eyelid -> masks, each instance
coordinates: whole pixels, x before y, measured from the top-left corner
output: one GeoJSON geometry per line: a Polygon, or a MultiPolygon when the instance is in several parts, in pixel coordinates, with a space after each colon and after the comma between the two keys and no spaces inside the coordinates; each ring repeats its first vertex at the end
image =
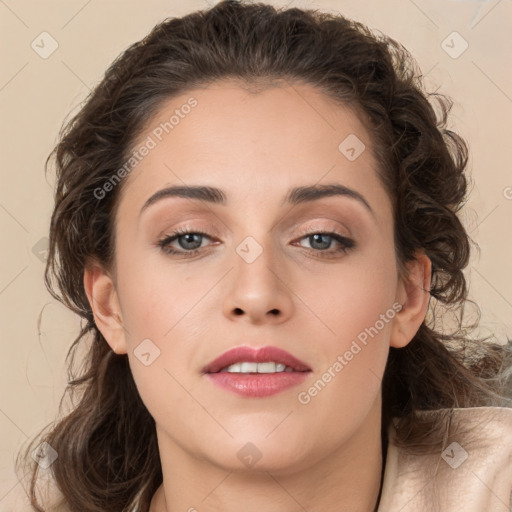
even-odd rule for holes
{"type": "MultiPolygon", "coordinates": [[[[194,233],[201,234],[211,239],[215,238],[219,238],[222,236],[218,229],[209,224],[207,227],[201,227],[201,224],[195,224],[194,221],[188,221],[186,224],[180,225],[174,228],[162,230],[157,237],[160,240],[174,236],[178,233],[194,233]]],[[[349,230],[345,226],[341,233],[339,228],[335,226],[317,226],[317,222],[326,222],[324,221],[335,222],[339,227],[340,223],[328,218],[311,220],[305,227],[299,229],[299,230],[295,237],[305,236],[317,233],[325,233],[329,232],[334,233],[342,237],[352,239],[353,237],[349,230]]],[[[290,231],[297,229],[296,223],[290,231]]]]}
{"type": "Polygon", "coordinates": [[[337,234],[343,237],[352,239],[353,236],[350,230],[339,222],[332,219],[326,218],[321,219],[316,219],[307,223],[304,227],[299,229],[299,236],[304,236],[310,234],[314,232],[329,232],[337,234]],[[326,221],[331,222],[326,227],[325,223],[326,221]],[[320,222],[322,225],[320,226],[316,225],[320,222]]]}
{"type": "Polygon", "coordinates": [[[187,232],[200,233],[211,238],[218,237],[222,236],[220,231],[210,224],[206,224],[201,221],[187,220],[186,223],[178,225],[174,227],[162,229],[157,236],[158,239],[166,238],[178,232],[187,232]]]}

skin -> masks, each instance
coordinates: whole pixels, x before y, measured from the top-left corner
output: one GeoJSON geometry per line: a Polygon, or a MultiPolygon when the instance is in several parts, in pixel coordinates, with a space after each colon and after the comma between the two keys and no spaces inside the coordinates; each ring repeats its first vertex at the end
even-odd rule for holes
{"type": "MultiPolygon", "coordinates": [[[[204,511],[293,512],[298,510],[372,512],[376,506],[382,470],[381,421],[381,382],[390,346],[400,348],[410,342],[426,315],[430,283],[430,260],[421,252],[407,266],[408,276],[399,276],[394,248],[391,202],[378,176],[370,137],[364,125],[350,109],[336,105],[317,89],[305,84],[285,84],[251,94],[234,82],[222,81],[168,100],[148,124],[138,144],[193,95],[199,103],[127,176],[116,216],[116,269],[111,272],[90,260],[83,280],[99,328],[117,354],[127,354],[140,396],[155,420],[164,480],[154,496],[150,512],[204,511]],[[288,351],[313,368],[304,384],[266,398],[244,398],[217,387],[201,374],[202,367],[230,348],[242,344],[253,346],[274,345],[288,351]],[[397,302],[403,307],[307,405],[299,402],[297,393],[308,390],[366,328],[371,326],[397,302]],[[349,196],[335,196],[293,206],[279,204],[290,187],[334,183],[354,189],[365,198],[373,211],[349,196]],[[228,199],[226,206],[189,198],[165,198],[140,213],[143,204],[155,191],[174,185],[207,185],[223,189],[228,199]],[[191,258],[164,253],[157,241],[184,226],[210,234],[200,239],[200,252],[191,258]],[[349,161],[337,147],[350,134],[356,134],[367,148],[355,161],[349,161]],[[336,232],[353,240],[356,245],[344,253],[335,239],[315,242],[304,233],[336,232]],[[161,353],[148,367],[133,354],[138,345],[148,337],[161,353]],[[249,235],[257,241],[263,252],[249,264],[235,250],[249,235]],[[243,464],[236,453],[249,442],[256,446],[262,457],[253,467],[243,464]]],[[[176,250],[187,251],[183,237],[171,243],[176,250]]]]}

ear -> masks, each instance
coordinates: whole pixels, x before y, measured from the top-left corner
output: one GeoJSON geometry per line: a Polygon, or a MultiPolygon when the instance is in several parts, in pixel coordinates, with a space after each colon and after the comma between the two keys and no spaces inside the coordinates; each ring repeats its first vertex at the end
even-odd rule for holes
{"type": "Polygon", "coordinates": [[[390,346],[397,348],[403,348],[411,341],[425,319],[430,297],[431,273],[431,260],[421,251],[416,253],[414,259],[406,263],[406,275],[401,277],[398,287],[396,300],[402,305],[402,309],[398,312],[393,321],[390,346]]]}
{"type": "Polygon", "coordinates": [[[89,262],[86,266],[84,272],[84,286],[94,317],[95,323],[109,345],[116,354],[123,354],[127,353],[125,335],[120,307],[114,282],[108,273],[96,262],[89,262]]]}

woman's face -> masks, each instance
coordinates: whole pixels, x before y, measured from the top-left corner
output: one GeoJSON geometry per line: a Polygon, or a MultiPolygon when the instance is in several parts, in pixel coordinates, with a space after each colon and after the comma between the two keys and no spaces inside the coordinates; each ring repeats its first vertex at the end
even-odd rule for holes
{"type": "MultiPolygon", "coordinates": [[[[246,454],[259,459],[258,468],[288,471],[313,464],[370,432],[375,433],[379,426],[381,381],[390,345],[400,346],[404,329],[398,312],[406,297],[406,288],[396,272],[391,202],[378,176],[369,133],[352,111],[340,107],[312,87],[298,84],[251,93],[226,80],[167,101],[132,148],[138,151],[137,164],[126,178],[116,216],[116,267],[111,296],[107,294],[109,276],[98,278],[98,301],[109,300],[106,310],[118,313],[119,325],[102,326],[105,337],[118,354],[126,352],[140,396],[155,420],[162,450],[178,451],[225,468],[241,468],[246,454]],[[240,346],[256,347],[273,346],[286,351],[311,368],[292,386],[266,396],[243,395],[215,384],[219,382],[201,370],[225,351],[240,346]],[[162,194],[154,197],[160,190],[175,187],[215,187],[224,201],[162,194]],[[340,186],[338,194],[319,196],[292,192],[299,187],[340,186]],[[179,229],[207,234],[177,237],[164,247],[158,244],[179,229]]],[[[231,374],[227,379],[250,379],[254,383],[263,377],[231,374]]],[[[275,384],[284,375],[269,377],[275,384]]]]}

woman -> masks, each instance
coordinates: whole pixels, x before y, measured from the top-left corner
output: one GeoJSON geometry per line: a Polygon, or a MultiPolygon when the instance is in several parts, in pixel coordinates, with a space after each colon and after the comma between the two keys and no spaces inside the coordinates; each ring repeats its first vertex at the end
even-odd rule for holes
{"type": "Polygon", "coordinates": [[[467,145],[446,127],[449,99],[425,93],[413,59],[400,44],[340,16],[226,0],[205,11],[162,22],[115,61],[76,117],[68,124],[54,152],[58,179],[46,279],[50,292],[86,321],[70,353],[89,339],[85,371],[68,385],[79,393],[75,409],[37,441],[58,490],[49,509],[36,504],[38,464],[34,464],[30,491],[34,510],[127,511],[287,511],[506,510],[510,507],[511,479],[510,346],[471,339],[461,317],[468,293],[463,272],[469,257],[469,238],[456,214],[466,198],[467,145]],[[456,328],[440,329],[443,310],[458,314],[456,328]],[[428,100],[431,95],[441,109],[439,119],[428,100]]]}

